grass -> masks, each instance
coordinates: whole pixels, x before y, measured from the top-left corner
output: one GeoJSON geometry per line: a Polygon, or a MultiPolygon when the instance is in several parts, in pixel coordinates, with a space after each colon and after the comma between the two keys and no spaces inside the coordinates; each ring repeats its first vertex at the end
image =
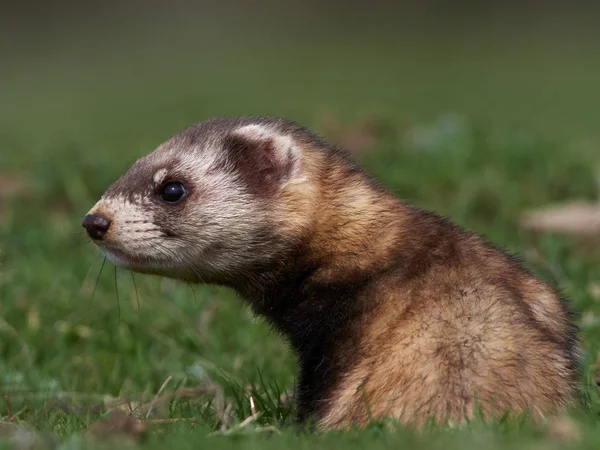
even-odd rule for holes
{"type": "MultiPolygon", "coordinates": [[[[17,441],[22,448],[37,436],[39,446],[83,447],[85,431],[110,411],[129,408],[152,421],[142,448],[209,446],[213,448],[357,448],[361,447],[494,448],[556,447],[595,448],[600,442],[600,401],[595,383],[595,361],[600,348],[600,300],[597,296],[600,256],[579,242],[556,235],[536,235],[520,230],[517,219],[524,209],[572,199],[596,199],[600,154],[576,137],[595,134],[574,116],[557,131],[557,115],[542,106],[559,81],[556,74],[529,97],[520,125],[510,119],[521,90],[499,92],[486,98],[498,111],[483,113],[476,94],[504,83],[504,74],[536,53],[538,62],[558,50],[526,45],[512,60],[491,35],[484,35],[501,48],[486,57],[500,68],[469,85],[461,79],[478,63],[466,61],[447,71],[443,55],[424,37],[400,47],[363,42],[369,64],[356,64],[353,52],[360,37],[349,36],[349,44],[329,39],[314,47],[300,40],[283,52],[276,42],[251,55],[250,49],[269,40],[267,36],[250,35],[246,43],[225,39],[218,26],[208,24],[201,31],[175,27],[167,43],[143,29],[135,34],[81,34],[76,41],[65,35],[54,37],[44,52],[23,50],[1,76],[0,135],[0,389],[9,395],[0,402],[0,415],[25,431],[17,441]],[[215,287],[192,287],[161,279],[114,271],[85,240],[80,219],[106,188],[131,162],[188,123],[218,114],[274,114],[288,116],[327,134],[320,115],[327,110],[349,124],[375,111],[380,122],[373,146],[359,157],[367,169],[401,196],[442,213],[517,253],[541,276],[562,286],[579,312],[585,346],[579,405],[559,424],[539,428],[525,420],[476,421],[463,428],[433,427],[422,432],[406,429],[391,431],[377,423],[363,431],[311,435],[291,426],[295,364],[287,345],[229,291],[215,287]],[[190,64],[190,48],[174,45],[221,32],[219,45],[197,44],[203,60],[190,64]],[[404,74],[395,52],[419,62],[418,53],[439,57],[440,65],[421,62],[404,74]],[[524,117],[537,115],[546,119],[527,123],[524,117]],[[444,89],[461,102],[449,104],[444,89]],[[444,114],[459,108],[466,116],[444,114]],[[350,74],[338,83],[339,73],[350,74]]],[[[574,96],[596,91],[587,74],[575,79],[574,96]]],[[[588,59],[561,48],[574,74],[588,59]]],[[[461,36],[445,44],[459,54],[467,37],[461,36]]],[[[571,97],[562,93],[562,111],[575,110],[571,97]]],[[[535,75],[520,81],[520,89],[535,88],[535,75]]],[[[591,123],[589,109],[580,113],[591,123]]]]}

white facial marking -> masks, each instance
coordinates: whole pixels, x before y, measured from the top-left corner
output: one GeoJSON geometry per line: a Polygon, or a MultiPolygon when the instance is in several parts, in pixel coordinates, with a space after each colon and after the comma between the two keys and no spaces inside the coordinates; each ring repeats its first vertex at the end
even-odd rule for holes
{"type": "Polygon", "coordinates": [[[163,168],[155,172],[153,176],[153,181],[158,185],[162,184],[165,179],[167,175],[167,169],[163,168]]]}

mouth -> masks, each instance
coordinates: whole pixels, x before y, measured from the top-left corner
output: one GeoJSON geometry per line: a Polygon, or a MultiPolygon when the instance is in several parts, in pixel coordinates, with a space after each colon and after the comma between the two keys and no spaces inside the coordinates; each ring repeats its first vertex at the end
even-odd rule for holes
{"type": "Polygon", "coordinates": [[[116,265],[128,269],[132,269],[134,263],[133,258],[125,252],[117,248],[108,247],[102,246],[100,249],[107,259],[116,265]]]}
{"type": "Polygon", "coordinates": [[[98,246],[106,258],[115,265],[124,269],[143,274],[160,275],[164,275],[164,270],[151,263],[151,261],[134,256],[130,253],[118,248],[110,246],[98,246]]]}

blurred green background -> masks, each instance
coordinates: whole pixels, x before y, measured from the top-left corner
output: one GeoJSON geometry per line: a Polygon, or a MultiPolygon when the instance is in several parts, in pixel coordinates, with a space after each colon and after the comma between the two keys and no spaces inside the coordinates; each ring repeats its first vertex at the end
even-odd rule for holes
{"type": "MultiPolygon", "coordinates": [[[[525,232],[518,227],[520,214],[526,209],[580,199],[596,200],[600,159],[597,105],[600,99],[600,35],[597,10],[563,2],[300,2],[129,2],[119,3],[32,2],[6,5],[0,28],[0,390],[9,394],[9,402],[0,403],[2,421],[26,407],[11,423],[71,440],[111,409],[106,402],[124,399],[146,407],[157,394],[206,383],[223,391],[231,423],[223,425],[223,414],[204,396],[169,401],[152,412],[158,418],[196,417],[192,430],[171,429],[150,439],[157,445],[174,438],[180,446],[218,429],[235,427],[251,414],[250,394],[263,416],[249,428],[257,432],[269,425],[287,429],[295,363],[285,343],[228,291],[214,287],[191,287],[164,280],[116,271],[108,263],[99,276],[102,259],[79,227],[82,217],[104,191],[130,164],[186,125],[218,115],[276,115],[296,120],[333,140],[350,144],[365,137],[360,125],[367,119],[377,124],[357,156],[367,169],[402,197],[438,211],[520,254],[538,274],[562,286],[579,312],[586,352],[582,372],[582,402],[571,416],[585,437],[582,446],[600,442],[595,423],[599,412],[594,361],[600,347],[598,258],[589,240],[525,232]]],[[[554,436],[499,423],[490,429],[467,431],[446,441],[438,436],[362,435],[351,441],[324,440],[322,445],[361,445],[383,439],[400,444],[478,446],[526,445],[534,441],[554,445],[554,436]]],[[[261,446],[261,435],[234,445],[261,446]]],[[[286,445],[315,445],[322,441],[289,440],[286,445]]]]}

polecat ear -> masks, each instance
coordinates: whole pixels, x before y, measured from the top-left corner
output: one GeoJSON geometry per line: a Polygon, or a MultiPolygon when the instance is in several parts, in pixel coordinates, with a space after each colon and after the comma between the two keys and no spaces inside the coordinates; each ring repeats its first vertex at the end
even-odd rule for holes
{"type": "Polygon", "coordinates": [[[242,179],[247,183],[249,190],[259,195],[269,195],[275,193],[298,173],[301,151],[297,144],[292,137],[280,134],[264,126],[254,124],[240,127],[227,136],[224,143],[224,147],[228,153],[228,162],[232,164],[242,179]]]}

